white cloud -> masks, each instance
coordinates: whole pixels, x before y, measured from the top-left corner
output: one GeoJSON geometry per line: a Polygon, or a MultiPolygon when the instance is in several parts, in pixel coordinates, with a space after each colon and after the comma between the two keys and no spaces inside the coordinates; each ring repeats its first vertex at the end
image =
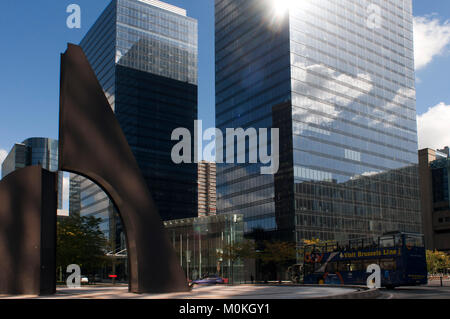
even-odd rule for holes
{"type": "MultiPolygon", "coordinates": [[[[300,108],[293,108],[293,116],[304,123],[311,123],[323,126],[328,126],[338,118],[342,112],[341,108],[336,106],[347,106],[366,93],[352,89],[349,85],[354,85],[368,92],[373,89],[372,80],[370,74],[360,73],[352,76],[338,72],[326,66],[319,64],[306,65],[304,62],[294,61],[295,69],[295,77],[298,81],[294,86],[294,91],[299,92],[307,92],[305,95],[294,94],[293,99],[293,105],[300,106],[300,108]],[[332,94],[320,89],[310,86],[305,85],[304,83],[313,83],[317,86],[341,93],[342,95],[332,94]],[[310,110],[320,111],[329,115],[329,117],[318,117],[311,113],[310,110]],[[323,100],[329,103],[318,103],[309,98],[307,96],[315,96],[323,100]],[[341,95],[349,96],[353,99],[341,97],[341,95]],[[320,79],[316,74],[322,75],[320,79]],[[348,85],[339,84],[344,83],[348,85]]],[[[297,125],[294,128],[296,134],[301,134],[305,130],[314,131],[319,132],[320,129],[305,125],[297,125]]],[[[327,131],[321,130],[323,134],[327,134],[327,131]]]]}
{"type": "Polygon", "coordinates": [[[444,54],[450,43],[450,21],[448,20],[442,23],[438,18],[431,18],[430,16],[414,17],[414,38],[415,60],[415,66],[416,70],[422,69],[430,63],[434,57],[444,54]]]}
{"type": "Polygon", "coordinates": [[[443,103],[443,102],[433,107],[429,108],[427,112],[417,117],[418,125],[419,149],[427,148],[440,149],[446,146],[450,146],[450,131],[449,127],[450,119],[450,106],[443,103]]]}

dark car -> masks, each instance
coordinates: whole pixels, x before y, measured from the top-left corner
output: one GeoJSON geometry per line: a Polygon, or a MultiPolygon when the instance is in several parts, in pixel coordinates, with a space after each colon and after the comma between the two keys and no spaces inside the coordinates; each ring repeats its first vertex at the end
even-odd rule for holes
{"type": "Polygon", "coordinates": [[[208,285],[223,284],[225,283],[224,279],[216,275],[211,275],[213,276],[208,276],[202,279],[199,279],[192,281],[192,284],[201,284],[208,285]]]}

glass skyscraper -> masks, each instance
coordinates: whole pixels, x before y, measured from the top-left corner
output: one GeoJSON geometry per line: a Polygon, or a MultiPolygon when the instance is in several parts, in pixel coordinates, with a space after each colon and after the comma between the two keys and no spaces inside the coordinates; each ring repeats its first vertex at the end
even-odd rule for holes
{"type": "MultiPolygon", "coordinates": [[[[80,44],[97,76],[112,107],[143,174],[163,220],[196,217],[197,211],[197,166],[193,164],[177,165],[171,161],[171,149],[174,144],[171,140],[172,130],[181,127],[190,129],[193,135],[194,122],[197,118],[197,58],[198,52],[197,21],[187,16],[186,10],[155,0],[113,0],[101,15],[80,44]]],[[[72,195],[74,208],[78,205],[82,215],[92,215],[103,219],[102,230],[108,235],[117,237],[120,232],[120,224],[110,218],[118,220],[111,202],[98,186],[80,176],[72,176],[72,195]],[[76,203],[78,197],[82,203],[76,203]]]]}
{"type": "Polygon", "coordinates": [[[219,164],[217,170],[217,197],[218,213],[244,213],[246,233],[262,229],[279,239],[300,242],[304,239],[340,240],[377,235],[390,231],[422,232],[417,170],[417,133],[414,76],[413,21],[411,0],[304,0],[300,1],[276,0],[215,0],[216,33],[216,124],[224,133],[227,128],[280,128],[280,169],[276,175],[260,175],[260,165],[219,164]]]}
{"type": "MultiPolygon", "coordinates": [[[[58,172],[58,142],[59,141],[47,138],[29,138],[22,142],[15,144],[2,164],[2,178],[19,169],[29,166],[39,165],[48,170],[54,172],[58,172]]],[[[58,208],[62,210],[63,204],[62,199],[63,195],[62,191],[63,183],[63,174],[59,172],[58,179],[58,208]]]]}

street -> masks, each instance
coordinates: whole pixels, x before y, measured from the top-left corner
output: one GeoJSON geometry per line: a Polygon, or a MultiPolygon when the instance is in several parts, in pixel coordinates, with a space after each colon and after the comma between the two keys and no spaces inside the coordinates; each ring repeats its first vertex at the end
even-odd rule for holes
{"type": "Polygon", "coordinates": [[[381,290],[382,294],[381,299],[450,299],[450,286],[448,285],[441,287],[437,285],[427,285],[429,286],[409,287],[402,287],[396,288],[392,290],[383,289],[381,290]]]}

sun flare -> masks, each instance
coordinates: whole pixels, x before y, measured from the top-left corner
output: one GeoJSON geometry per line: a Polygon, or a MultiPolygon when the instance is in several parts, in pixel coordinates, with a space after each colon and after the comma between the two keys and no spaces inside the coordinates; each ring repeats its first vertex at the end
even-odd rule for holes
{"type": "Polygon", "coordinates": [[[286,14],[289,10],[291,8],[297,3],[295,2],[301,1],[299,0],[272,0],[273,6],[274,6],[275,14],[278,16],[282,16],[286,14]]]}

